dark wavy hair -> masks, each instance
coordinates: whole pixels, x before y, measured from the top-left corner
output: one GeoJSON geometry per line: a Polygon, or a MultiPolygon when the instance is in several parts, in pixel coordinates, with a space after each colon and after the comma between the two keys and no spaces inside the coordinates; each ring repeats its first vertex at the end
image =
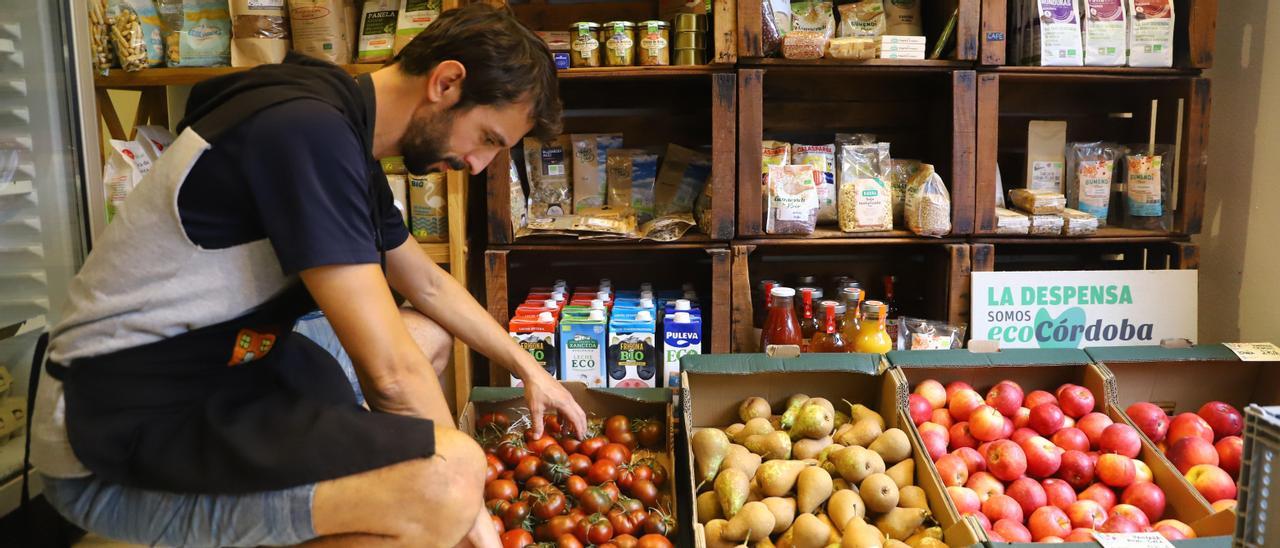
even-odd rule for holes
{"type": "Polygon", "coordinates": [[[479,2],[443,12],[440,17],[406,45],[393,61],[406,75],[425,76],[441,62],[451,60],[461,63],[467,70],[462,86],[461,98],[455,109],[479,105],[503,106],[527,99],[532,101],[531,117],[534,125],[531,133],[536,137],[550,139],[560,133],[562,108],[558,93],[558,82],[553,58],[546,44],[536,35],[517,20],[510,11],[479,2]]]}

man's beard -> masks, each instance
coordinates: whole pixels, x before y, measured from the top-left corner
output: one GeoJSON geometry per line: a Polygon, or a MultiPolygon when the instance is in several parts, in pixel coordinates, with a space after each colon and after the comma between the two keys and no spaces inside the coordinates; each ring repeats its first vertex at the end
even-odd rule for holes
{"type": "Polygon", "coordinates": [[[459,158],[447,156],[443,149],[448,141],[453,128],[456,110],[450,109],[441,113],[420,117],[415,117],[410,123],[399,144],[407,172],[418,175],[439,171],[438,163],[445,162],[450,169],[465,170],[469,166],[459,158]]]}

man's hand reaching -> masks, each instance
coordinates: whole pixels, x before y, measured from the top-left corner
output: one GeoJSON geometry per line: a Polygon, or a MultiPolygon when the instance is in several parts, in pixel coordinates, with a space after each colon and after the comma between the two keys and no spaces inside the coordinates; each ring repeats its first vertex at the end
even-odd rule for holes
{"type": "Polygon", "coordinates": [[[525,397],[530,411],[532,423],[531,427],[535,437],[541,437],[544,429],[544,414],[553,411],[557,412],[563,424],[571,428],[576,438],[582,439],[587,430],[587,420],[584,412],[565,388],[552,377],[540,368],[533,366],[530,378],[524,379],[525,397]]]}

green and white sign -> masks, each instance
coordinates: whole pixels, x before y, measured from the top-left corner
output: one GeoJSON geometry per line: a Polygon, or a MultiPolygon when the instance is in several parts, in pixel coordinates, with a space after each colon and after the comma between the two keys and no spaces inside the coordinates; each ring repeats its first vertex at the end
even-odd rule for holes
{"type": "Polygon", "coordinates": [[[1185,338],[1195,342],[1197,331],[1197,271],[1191,270],[1147,271],[1051,271],[1029,272],[972,272],[972,338],[997,341],[1002,348],[1072,348],[1158,344],[1166,338],[1185,338]]]}

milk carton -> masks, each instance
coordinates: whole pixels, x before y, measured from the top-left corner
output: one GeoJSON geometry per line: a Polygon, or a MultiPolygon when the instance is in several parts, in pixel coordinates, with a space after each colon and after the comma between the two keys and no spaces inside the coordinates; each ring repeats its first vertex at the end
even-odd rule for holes
{"type": "Polygon", "coordinates": [[[666,387],[678,387],[680,376],[680,359],[684,356],[694,354],[701,354],[701,317],[688,311],[680,311],[666,315],[663,322],[663,373],[666,387]]]}
{"type": "Polygon", "coordinates": [[[607,356],[608,386],[613,387],[634,388],[659,386],[657,366],[657,343],[654,317],[650,310],[640,309],[627,319],[616,315],[609,325],[609,340],[607,356]]]}
{"type": "Polygon", "coordinates": [[[560,380],[581,382],[591,387],[605,387],[605,351],[607,346],[606,321],[603,310],[589,310],[585,316],[573,314],[566,308],[559,330],[560,337],[559,344],[561,357],[560,380]]]}
{"type": "MultiPolygon", "coordinates": [[[[509,333],[513,340],[532,356],[544,370],[554,378],[560,379],[559,354],[555,341],[556,329],[556,319],[550,311],[544,311],[534,316],[528,316],[518,315],[510,320],[509,327],[509,333]]],[[[511,386],[523,386],[522,380],[514,375],[511,375],[511,386]]]]}

